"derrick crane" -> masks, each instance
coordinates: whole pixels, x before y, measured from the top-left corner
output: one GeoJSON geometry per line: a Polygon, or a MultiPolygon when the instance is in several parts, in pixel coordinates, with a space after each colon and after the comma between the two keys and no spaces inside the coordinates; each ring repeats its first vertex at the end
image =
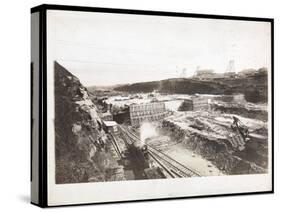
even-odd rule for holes
{"type": "Polygon", "coordinates": [[[237,132],[242,138],[244,142],[244,143],[250,140],[249,135],[249,129],[246,125],[242,123],[240,119],[234,116],[233,117],[233,122],[231,126],[232,130],[237,132]]]}
{"type": "Polygon", "coordinates": [[[250,140],[249,135],[249,131],[248,127],[241,122],[240,119],[234,116],[233,117],[233,122],[231,125],[231,129],[232,129],[234,133],[230,133],[230,136],[229,136],[232,147],[239,149],[241,151],[245,149],[245,146],[246,142],[250,140]]]}
{"type": "Polygon", "coordinates": [[[186,78],[186,68],[184,68],[181,73],[180,76],[180,78],[186,78]]]}
{"type": "Polygon", "coordinates": [[[234,60],[230,60],[227,67],[225,72],[228,73],[235,72],[235,61],[234,60]]]}

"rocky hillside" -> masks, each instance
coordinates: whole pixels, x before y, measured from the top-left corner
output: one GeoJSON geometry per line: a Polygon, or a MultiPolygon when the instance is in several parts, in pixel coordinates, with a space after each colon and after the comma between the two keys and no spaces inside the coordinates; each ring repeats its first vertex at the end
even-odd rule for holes
{"type": "Polygon", "coordinates": [[[158,81],[147,82],[130,84],[126,85],[119,86],[113,89],[118,91],[131,92],[151,92],[157,90],[162,93],[183,94],[215,94],[219,95],[224,94],[229,94],[240,93],[244,94],[247,101],[254,102],[267,102],[267,70],[263,70],[250,75],[240,76],[237,78],[227,78],[217,79],[203,80],[188,78],[177,78],[158,81]]]}
{"type": "Polygon", "coordinates": [[[88,96],[87,90],[80,82],[78,78],[73,75],[57,62],[54,63],[55,82],[55,143],[56,165],[56,183],[71,183],[95,181],[106,181],[108,168],[111,165],[110,156],[105,150],[106,146],[106,136],[102,128],[102,122],[98,115],[96,107],[88,96]]]}

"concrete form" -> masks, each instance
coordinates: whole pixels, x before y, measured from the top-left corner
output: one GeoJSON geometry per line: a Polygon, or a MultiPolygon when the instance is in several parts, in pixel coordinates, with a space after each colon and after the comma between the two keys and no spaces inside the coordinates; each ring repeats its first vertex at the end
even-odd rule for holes
{"type": "Polygon", "coordinates": [[[131,124],[134,126],[139,126],[142,122],[149,121],[151,122],[160,120],[164,118],[166,118],[165,117],[167,113],[165,106],[166,105],[162,102],[150,102],[152,103],[140,104],[136,104],[130,105],[130,116],[131,124]]]}

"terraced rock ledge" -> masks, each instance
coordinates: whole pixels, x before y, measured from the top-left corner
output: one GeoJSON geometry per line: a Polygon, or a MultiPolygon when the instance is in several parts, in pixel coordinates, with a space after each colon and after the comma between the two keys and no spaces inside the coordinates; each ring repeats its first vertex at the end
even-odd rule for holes
{"type": "Polygon", "coordinates": [[[179,112],[167,118],[163,121],[163,128],[168,131],[170,131],[175,140],[183,143],[185,147],[209,161],[215,166],[220,169],[223,173],[232,175],[237,174],[250,174],[267,173],[267,153],[268,149],[267,140],[267,134],[263,133],[267,131],[267,122],[255,119],[245,118],[235,114],[222,114],[217,112],[199,111],[193,111],[191,112],[179,112]],[[249,141],[244,142],[231,127],[234,115],[249,127],[250,137],[249,141]]]}

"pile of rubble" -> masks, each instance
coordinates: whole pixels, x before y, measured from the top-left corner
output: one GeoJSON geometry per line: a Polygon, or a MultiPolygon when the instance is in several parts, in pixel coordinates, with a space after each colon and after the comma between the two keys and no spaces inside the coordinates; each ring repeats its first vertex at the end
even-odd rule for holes
{"type": "Polygon", "coordinates": [[[223,114],[218,112],[198,111],[197,112],[191,111],[182,113],[179,112],[172,116],[166,118],[163,122],[163,127],[167,129],[176,140],[185,143],[186,147],[210,161],[226,174],[240,174],[261,173],[265,173],[267,169],[267,133],[267,122],[255,119],[247,118],[234,114],[223,114]],[[244,135],[240,129],[234,127],[235,120],[240,120],[247,128],[247,135],[244,135]]]}
{"type": "Polygon", "coordinates": [[[213,110],[222,112],[223,113],[229,113],[241,115],[245,117],[258,119],[260,120],[267,121],[268,119],[267,106],[265,105],[259,105],[251,103],[246,102],[242,104],[240,103],[230,102],[216,101],[212,101],[210,104],[210,108],[213,110]]]}

